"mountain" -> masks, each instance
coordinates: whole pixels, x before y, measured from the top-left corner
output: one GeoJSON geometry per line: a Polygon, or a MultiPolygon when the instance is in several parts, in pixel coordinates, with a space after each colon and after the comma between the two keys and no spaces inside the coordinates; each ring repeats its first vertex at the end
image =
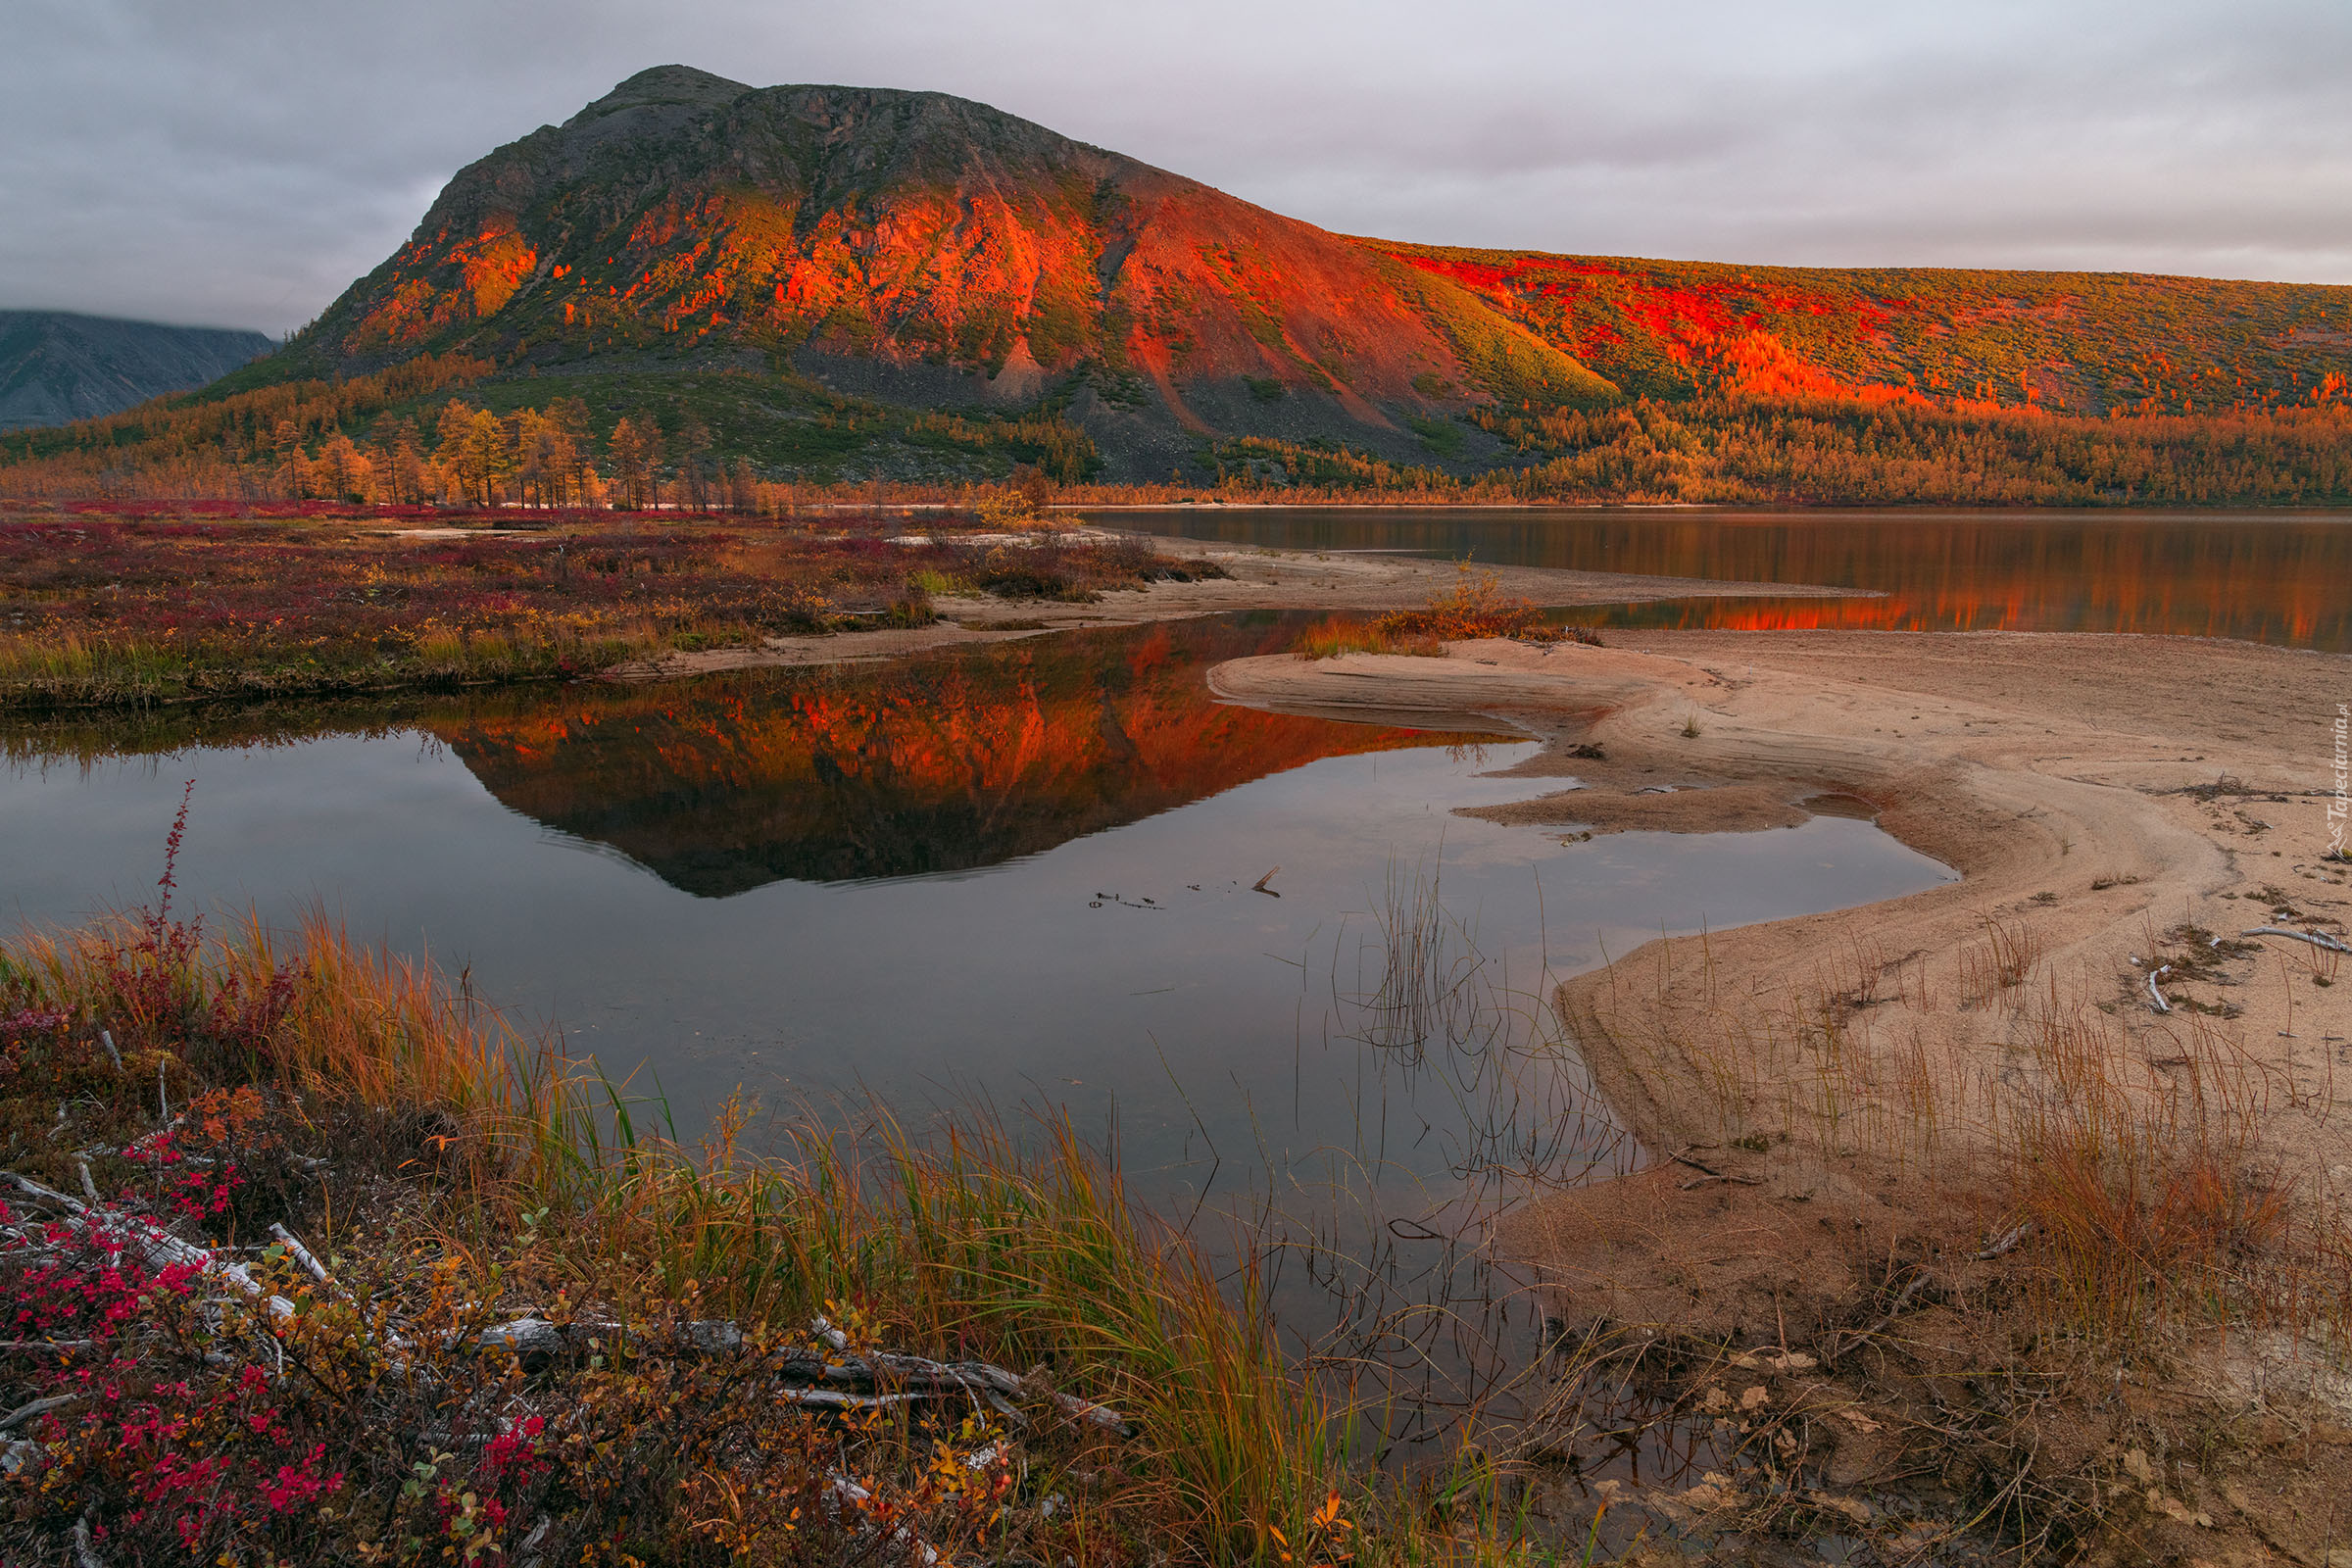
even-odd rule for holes
{"type": "Polygon", "coordinates": [[[55,312],[0,311],[0,430],[57,425],[128,408],[158,396],[203,386],[274,348],[270,339],[254,331],[177,326],[55,312]]]}
{"type": "Polygon", "coordinates": [[[309,484],[288,444],[315,456],[331,431],[368,442],[407,417],[430,440],[453,394],[504,416],[563,400],[596,455],[625,416],[658,425],[671,470],[739,461],[770,479],[966,479],[1036,462],[1054,477],[1440,492],[1485,474],[1528,497],[1709,500],[2308,501],[2352,498],[2352,447],[2333,421],[2352,373],[2352,288],[2103,273],[1797,269],[1445,248],[1335,234],[969,100],[934,93],[815,85],[761,88],[674,65],[640,73],[559,126],[544,126],[459,172],[405,244],[276,354],[179,403],[0,449],[0,483],[52,495],[137,469],[189,494],[309,484]],[[2277,415],[2250,436],[2228,419],[2277,415]]]}
{"type": "Polygon", "coordinates": [[[1484,398],[1598,405],[1619,390],[1454,279],[973,102],[940,94],[808,85],[754,89],[679,66],[634,76],[559,127],[544,127],[459,172],[403,249],[340,298],[301,339],[299,365],[349,369],[453,347],[549,370],[655,358],[718,367],[785,364],[843,391],[920,405],[1028,406],[1054,389],[1074,394],[1074,413],[1139,461],[1148,449],[1181,462],[1200,435],[1236,428],[1414,442],[1402,418],[1447,413],[1484,398]]]}

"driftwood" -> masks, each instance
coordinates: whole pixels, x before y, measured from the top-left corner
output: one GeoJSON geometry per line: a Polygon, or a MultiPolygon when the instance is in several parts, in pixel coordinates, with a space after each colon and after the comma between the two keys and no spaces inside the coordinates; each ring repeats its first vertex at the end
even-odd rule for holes
{"type": "Polygon", "coordinates": [[[270,1234],[286,1248],[291,1256],[322,1284],[333,1284],[326,1269],[302,1242],[281,1224],[273,1222],[269,1228],[270,1234]]]}
{"type": "Polygon", "coordinates": [[[2001,1257],[2019,1246],[2034,1230],[2034,1221],[2028,1220],[2021,1223],[1972,1255],[1974,1261],[1986,1261],[2001,1257]]]}
{"type": "Polygon", "coordinates": [[[0,1416],[0,1433],[4,1433],[45,1412],[76,1402],[82,1396],[74,1393],[33,1399],[0,1416]]]}
{"type": "Polygon", "coordinates": [[[2146,986],[2151,998],[2153,1009],[2159,1013],[2169,1014],[2173,1009],[2171,1004],[2158,989],[2158,980],[2171,972],[2173,966],[2166,964],[2159,967],[2147,975],[2146,986]]]}
{"type": "MultiPolygon", "coordinates": [[[[949,1362],[890,1352],[858,1355],[846,1351],[847,1339],[819,1318],[816,1332],[833,1353],[791,1348],[762,1352],[766,1370],[778,1386],[777,1396],[783,1402],[829,1408],[874,1408],[941,1398],[958,1398],[986,1404],[1020,1425],[1027,1419],[1012,1401],[1044,1399],[1069,1418],[1125,1438],[1136,1431],[1116,1410],[1061,1392],[1033,1390],[1021,1376],[990,1363],[969,1360],[949,1362]]],[[[473,1338],[478,1348],[511,1353],[527,1373],[537,1373],[626,1332],[626,1326],[611,1319],[583,1318],[560,1325],[531,1315],[486,1329],[473,1338]]],[[[670,1353],[713,1357],[742,1356],[754,1348],[740,1326],[731,1320],[695,1320],[676,1327],[664,1347],[670,1353]]]]}
{"type": "Polygon", "coordinates": [[[1833,1335],[1824,1355],[1825,1361],[1833,1365],[1841,1354],[1877,1335],[1907,1308],[1916,1295],[1930,1283],[1930,1275],[1923,1270],[1914,1274],[1885,1312],[1866,1328],[1833,1335]]]}
{"type": "Polygon", "coordinates": [[[106,1210],[103,1204],[88,1204],[14,1172],[0,1171],[0,1179],[12,1184],[28,1197],[66,1209],[84,1232],[94,1235],[113,1250],[134,1252],[149,1266],[192,1265],[201,1275],[224,1280],[243,1294],[262,1302],[274,1317],[290,1317],[295,1310],[291,1301],[267,1292],[245,1264],[224,1260],[219,1253],[177,1238],[158,1224],[106,1210]]]}
{"type": "Polygon", "coordinates": [[[2277,936],[2304,942],[2327,951],[2342,954],[2352,954],[2352,948],[2324,934],[2268,926],[2241,930],[2241,936],[2277,936]]]}
{"type": "MultiPolygon", "coordinates": [[[[1024,1420],[1012,1399],[1044,1398],[1069,1417],[1126,1437],[1135,1431],[1115,1410],[1059,1392],[1032,1391],[1020,1375],[980,1360],[946,1362],[897,1353],[850,1354],[846,1336],[820,1317],[810,1327],[832,1354],[797,1348],[766,1352],[771,1372],[792,1402],[854,1407],[959,1396],[988,1404],[1012,1420],[1024,1420]]],[[[135,1253],[151,1266],[193,1266],[202,1276],[223,1280],[281,1319],[293,1315],[293,1303],[265,1290],[248,1266],[173,1236],[161,1226],[86,1203],[15,1172],[0,1171],[0,1177],[32,1199],[65,1209],[79,1227],[112,1249],[135,1253]]],[[[529,1372],[541,1371],[567,1355],[584,1352],[592,1342],[624,1334],[625,1324],[588,1317],[561,1325],[530,1315],[480,1331],[472,1341],[480,1349],[508,1351],[529,1372]]],[[[728,1320],[700,1320],[680,1326],[668,1347],[672,1352],[712,1357],[742,1355],[751,1343],[738,1324],[728,1320]]],[[[283,1226],[271,1226],[272,1233],[292,1257],[324,1284],[333,1283],[322,1263],[283,1226]]],[[[9,1348],[68,1349],[64,1342],[9,1342],[9,1348]]]]}

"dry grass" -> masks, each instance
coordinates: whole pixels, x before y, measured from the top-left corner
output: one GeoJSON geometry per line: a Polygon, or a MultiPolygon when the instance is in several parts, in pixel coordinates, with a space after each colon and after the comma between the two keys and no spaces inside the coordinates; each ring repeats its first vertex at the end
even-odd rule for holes
{"type": "MultiPolygon", "coordinates": [[[[919,1135],[873,1106],[854,1121],[803,1112],[767,1122],[773,1148],[752,1154],[737,1111],[695,1148],[670,1134],[660,1110],[513,1028],[424,967],[362,949],[322,918],[285,935],[246,921],[210,937],[170,916],[168,906],[67,933],[22,938],[0,955],[0,1014],[14,1020],[0,1112],[12,1168],[71,1192],[82,1157],[106,1190],[142,1180],[135,1168],[100,1152],[155,1135],[167,1109],[243,1085],[269,1105],[252,1136],[284,1152],[271,1205],[222,1213],[232,1242],[271,1217],[288,1220],[354,1281],[431,1319],[461,1281],[477,1296],[465,1320],[497,1321],[501,1301],[633,1302],[639,1316],[725,1316],[790,1343],[820,1313],[856,1325],[864,1341],[945,1358],[985,1358],[1124,1412],[1140,1433],[1132,1443],[1041,1431],[1019,1440],[1027,1477],[993,1539],[1088,1560],[1160,1550],[1186,1561],[1414,1561],[1458,1554],[1428,1530],[1427,1495],[1351,1464],[1360,1412],[1294,1363],[1274,1335],[1260,1239],[1243,1234],[1210,1250],[1132,1203],[1115,1166],[1056,1120],[1016,1127],[978,1113],[919,1135]],[[123,1060],[118,1067],[95,1037],[103,1027],[123,1060]]],[[[737,1406],[696,1382],[677,1397],[677,1453],[719,1453],[692,1423],[737,1406]]],[[[366,1446],[367,1431],[313,1411],[322,1442],[366,1446]]],[[[726,1480],[724,1468],[680,1472],[673,1505],[726,1480]]],[[[909,1432],[892,1452],[921,1471],[930,1450],[909,1432]]],[[[1451,1470],[1429,1485],[1451,1495],[1467,1484],[1451,1470]]],[[[1470,1528],[1456,1509],[1440,1533],[1470,1528]]]]}
{"type": "Polygon", "coordinates": [[[1538,642],[1572,641],[1598,646],[1601,637],[1590,628],[1545,625],[1543,612],[1529,600],[1505,596],[1494,572],[1475,570],[1467,560],[1456,563],[1456,577],[1450,586],[1432,593],[1424,606],[1386,613],[1368,622],[1332,617],[1303,632],[1296,648],[1300,659],[1319,660],[1354,653],[1438,656],[1448,642],[1499,637],[1538,642]]]}

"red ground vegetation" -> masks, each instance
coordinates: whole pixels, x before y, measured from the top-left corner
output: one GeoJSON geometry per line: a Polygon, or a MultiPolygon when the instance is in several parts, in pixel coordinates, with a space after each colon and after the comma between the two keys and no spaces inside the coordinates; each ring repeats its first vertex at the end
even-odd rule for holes
{"type": "Polygon", "coordinates": [[[320,692],[581,675],[643,653],[749,642],[773,634],[928,621],[928,589],[954,584],[1014,596],[1083,598],[1167,568],[1141,542],[1074,543],[1055,535],[1006,534],[1002,543],[904,536],[905,521],[857,515],[785,525],[666,515],[537,513],[519,533],[513,513],[433,520],[477,531],[417,536],[374,525],[382,514],[246,518],[152,508],[133,513],[85,509],[0,518],[0,588],[8,595],[0,642],[0,701],[22,707],[239,693],[320,692]]]}

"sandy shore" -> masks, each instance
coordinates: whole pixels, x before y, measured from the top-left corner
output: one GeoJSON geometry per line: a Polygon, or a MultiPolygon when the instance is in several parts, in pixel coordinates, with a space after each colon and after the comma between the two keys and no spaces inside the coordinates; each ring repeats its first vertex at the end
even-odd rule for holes
{"type": "MultiPolygon", "coordinates": [[[[630,679],[668,678],[732,668],[874,662],[944,647],[1007,640],[1083,627],[1114,627],[1245,610],[1271,609],[1366,613],[1415,607],[1452,588],[1457,569],[1449,563],[1385,553],[1280,551],[1148,534],[1161,555],[1215,564],[1227,576],[1186,582],[1165,581],[1104,596],[1094,604],[944,597],[934,602],[942,620],[924,628],[770,638],[759,649],[717,649],[627,665],[614,673],[630,679]]],[[[1504,594],[1547,607],[1642,602],[1676,598],[1773,595],[1846,597],[1853,589],[1575,571],[1524,566],[1484,567],[1504,594]]]]}
{"type": "MultiPolygon", "coordinates": [[[[1513,720],[1548,743],[1515,773],[1582,785],[1476,814],[1588,830],[1769,831],[1818,811],[1873,813],[1887,831],[1964,873],[1960,882],[1861,908],[1650,944],[1559,987],[1558,1008],[1601,1090],[1655,1161],[1630,1178],[1534,1197],[1504,1230],[1503,1245],[1540,1282],[1565,1334],[1624,1329],[1723,1343],[1835,1349],[1838,1330],[1914,1269],[1957,1298],[2004,1264],[1973,1255],[2001,1234],[2020,1131],[2037,1111],[2118,1098],[2157,1141],[2211,1139],[2321,1228],[2352,1219],[2352,964],[2305,942],[2242,933],[2268,925],[2346,939],[2352,866],[2326,858],[2338,706],[2352,700],[2352,659],[2198,639],[1997,633],[1613,632],[1606,648],[1458,644],[1441,658],[1250,659],[1218,666],[1211,684],[1238,702],[1335,715],[1473,712],[1513,720]]],[[[2216,1349],[2168,1398],[2305,1402],[2352,1458],[2352,1383],[2286,1344],[2255,1338],[2216,1349]]],[[[1921,1387],[1998,1361],[1952,1312],[1929,1312],[1920,1333],[1949,1354],[1920,1353],[1921,1387]]],[[[1825,1445],[1829,1475],[1858,1486],[1894,1461],[1891,1441],[1867,1419],[1825,1445]]],[[[2077,1468],[2115,1461],[2084,1418],[2037,1461],[2077,1468]]],[[[2276,1507],[2294,1513],[2303,1480],[2336,1462],[2314,1452],[2266,1472],[2276,1507]]]]}
{"type": "Polygon", "coordinates": [[[1475,712],[1509,719],[1548,741],[1518,776],[1572,776],[1581,786],[1475,814],[1597,830],[1751,831],[1790,825],[1813,811],[1870,812],[1893,835],[1961,871],[1963,881],[1876,906],[1682,940],[1654,943],[1563,986],[1558,1000],[1605,1091],[1651,1148],[1683,1148],[1776,1118],[1772,1084],[1810,1070],[1750,1040],[1739,1096],[1721,1092],[1718,1061],[1697,1059],[1730,1013],[1758,1016],[1876,992],[1853,1012],[1869,1042],[1927,1042],[1933,1093],[1957,1109],[2022,1046],[2017,1032],[2053,982],[2151,1061],[2179,1053],[2183,1032],[2204,1029],[2316,1109],[2265,1123],[2266,1145],[2313,1194],[2352,1195],[2352,1144],[2318,1114],[2337,1064],[2352,1095],[2352,968],[2325,987],[2326,953],[2286,939],[2242,939],[2242,929],[2275,924],[2342,935],[2352,905],[2345,864],[2324,860],[2336,705],[2352,699],[2352,659],[2196,639],[1996,633],[1616,632],[1609,647],[1457,644],[1445,659],[1355,656],[1314,662],[1274,656],[1221,664],[1210,677],[1219,694],[1257,706],[1333,714],[1475,712]],[[2155,1011],[2147,978],[2185,922],[2210,934],[2160,985],[2172,1012],[2155,1011]],[[2007,985],[1984,986],[1988,921],[2029,958],[2007,985]],[[1707,985],[1678,984],[1704,964],[1707,985]]]}

